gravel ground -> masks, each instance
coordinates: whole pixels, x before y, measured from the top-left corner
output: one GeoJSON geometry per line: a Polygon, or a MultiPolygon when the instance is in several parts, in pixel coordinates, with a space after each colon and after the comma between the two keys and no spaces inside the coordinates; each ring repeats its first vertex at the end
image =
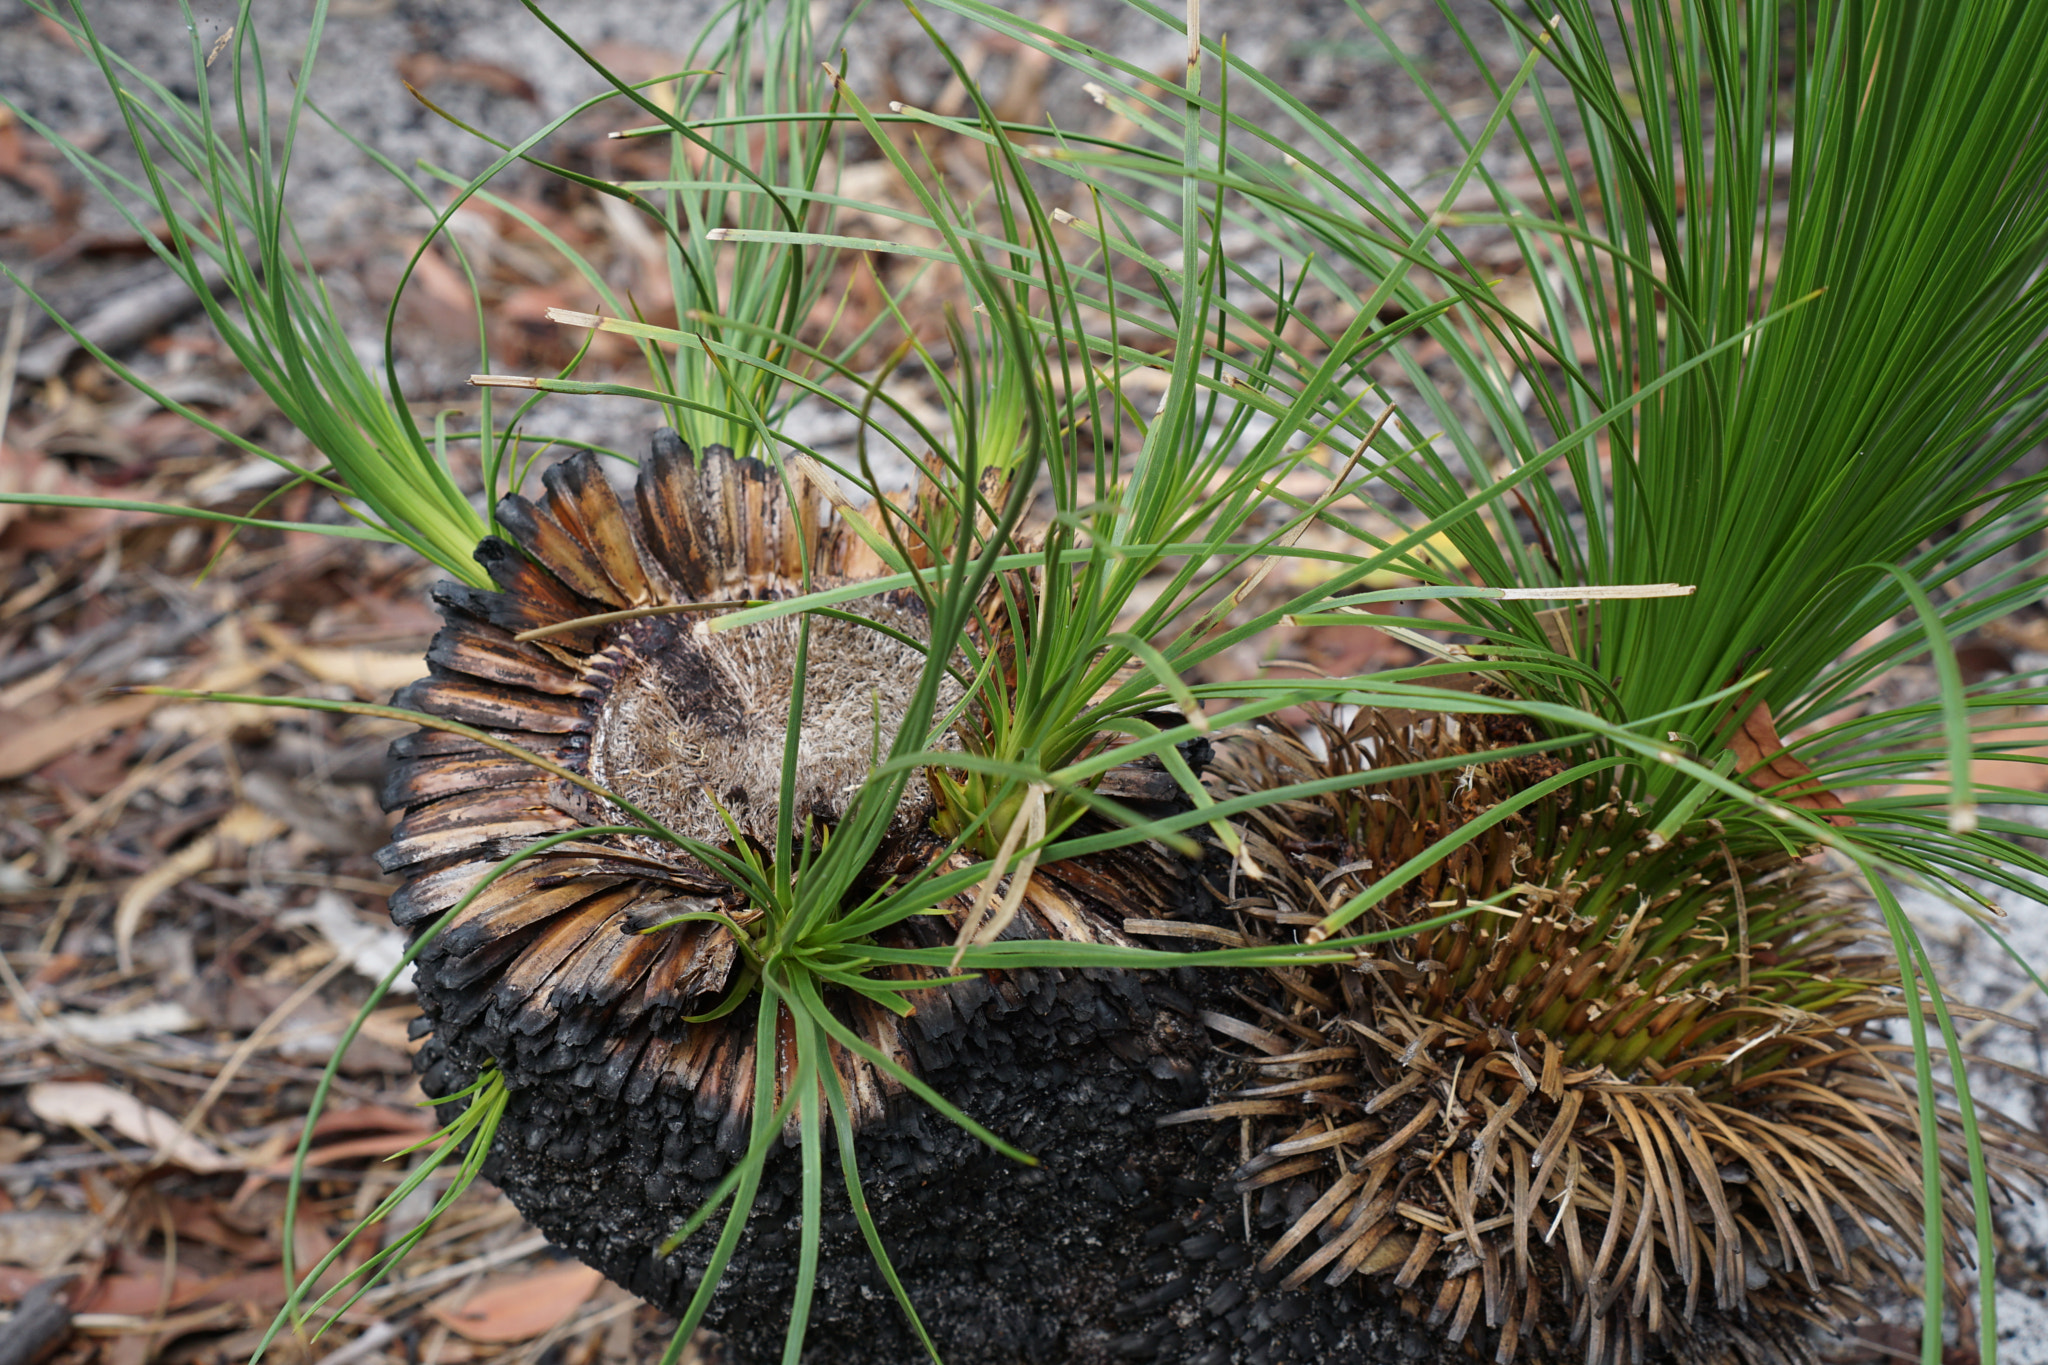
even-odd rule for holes
{"type": "MultiPolygon", "coordinates": [[[[1908,890],[1902,898],[1954,998],[2016,1019],[2022,1027],[1958,1024],[1979,1062],[1969,1072],[1973,1098],[2041,1130],[2048,1108],[2048,1088],[2005,1067],[2036,1075],[2048,1072],[2048,1051],[2042,1043],[2048,1024],[2048,1004],[2027,971],[1959,907],[1929,894],[1908,890]]],[[[1997,1218],[1999,1360],[2004,1365],[2048,1365],[2048,1203],[2037,1200],[2010,1210],[1997,1218]]],[[[2048,919],[2040,902],[2027,902],[2003,889],[1984,887],[1986,898],[2006,913],[1993,926],[2017,957],[2039,972],[2048,961],[2048,919]]],[[[2017,809],[2000,813],[2026,821],[2030,813],[2017,809]]]]}
{"type": "MultiPolygon", "coordinates": [[[[512,139],[605,86],[525,9],[507,0],[346,0],[332,6],[312,89],[325,115],[402,168],[426,162],[466,176],[490,164],[491,150],[407,96],[402,79],[419,86],[453,117],[512,139]]],[[[1281,6],[1212,0],[1202,21],[1380,163],[1392,181],[1424,195],[1463,155],[1456,140],[1407,77],[1340,0],[1306,0],[1281,6]]],[[[360,318],[360,336],[376,336],[397,267],[430,220],[408,191],[329,125],[309,120],[298,136],[290,188],[296,223],[344,310],[360,318]]],[[[104,202],[87,200],[59,239],[26,231],[50,220],[50,205],[32,184],[0,175],[0,258],[38,266],[39,286],[72,317],[164,278],[161,266],[135,252],[126,226],[104,202]]],[[[102,81],[86,58],[25,6],[0,10],[0,49],[21,59],[0,63],[0,95],[107,154],[124,171],[132,165],[102,81]]],[[[598,0],[568,0],[548,8],[553,21],[621,74],[635,79],[676,68],[715,5],[699,0],[649,7],[598,0]]],[[[848,82],[873,106],[894,98],[925,106],[940,98],[950,74],[903,7],[883,3],[862,16],[846,35],[848,82]]],[[[936,21],[991,93],[1012,92],[1017,113],[1083,129],[1103,119],[1077,73],[1025,63],[1012,46],[946,14],[936,21]]],[[[1414,56],[1466,133],[1478,130],[1493,99],[1432,4],[1401,0],[1373,7],[1393,43],[1414,56]]],[[[1044,7],[1043,18],[1076,38],[1160,73],[1173,73],[1185,40],[1136,9],[1105,0],[1044,7]]],[[[174,89],[191,89],[190,37],[154,0],[86,6],[107,45],[174,89]]],[[[473,402],[474,347],[446,317],[404,332],[401,377],[413,402],[473,402]]],[[[646,414],[617,400],[548,398],[534,414],[531,428],[628,447],[644,437],[646,414]]],[[[274,109],[282,109],[311,7],[305,0],[280,0],[261,9],[274,109]]],[[[1517,61],[1488,5],[1461,0],[1454,6],[1498,75],[1511,73],[1517,61]]],[[[796,432],[829,448],[847,443],[852,424],[830,410],[797,421],[796,432]]],[[[233,8],[199,6],[198,43],[217,41],[233,8]]],[[[539,193],[547,182],[540,172],[517,170],[495,183],[509,192],[539,193]]],[[[593,115],[578,127],[601,175],[607,146],[588,137],[617,116],[593,115]]],[[[819,3],[813,13],[820,33],[846,13],[844,3],[819,3]]],[[[55,330],[39,316],[32,320],[28,354],[55,330]]],[[[1488,161],[1511,174],[1511,150],[1501,145],[1488,161]]],[[[1255,102],[1240,89],[1234,107],[1251,113],[1255,102]]],[[[1483,252],[1490,230],[1470,235],[1483,252]]]]}

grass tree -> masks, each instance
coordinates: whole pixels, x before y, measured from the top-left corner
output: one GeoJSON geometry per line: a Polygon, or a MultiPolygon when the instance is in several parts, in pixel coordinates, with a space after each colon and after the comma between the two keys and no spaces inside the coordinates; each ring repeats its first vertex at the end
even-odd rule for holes
{"type": "MultiPolygon", "coordinates": [[[[427,679],[383,709],[424,727],[395,748],[388,800],[406,813],[386,854],[433,1026],[425,1082],[456,1120],[439,1152],[501,1181],[550,1236],[655,1299],[759,1352],[1252,1361],[1276,1349],[1380,1360],[1411,1320],[1495,1359],[1786,1361],[1923,1258],[1924,1359],[1939,1360],[1944,1297],[1990,1266],[1991,1208],[2035,1161],[2033,1139],[1972,1101],[1954,1017],[1893,888],[1916,884],[1978,906],[2048,870],[1988,808],[2033,800],[1971,777],[2032,680],[1963,685],[1953,641],[2039,595],[2043,346],[2045,12],[1983,0],[1933,10],[1859,4],[1499,9],[1521,65],[1490,72],[1481,41],[1443,15],[1492,92],[1481,128],[1435,106],[1463,153],[1425,202],[1195,19],[1177,85],[992,4],[938,2],[1086,73],[1134,135],[1104,139],[999,120],[962,69],[970,113],[871,108],[806,17],[745,2],[681,77],[607,94],[673,151],[669,178],[617,185],[553,168],[641,213],[666,245],[676,323],[648,322],[580,262],[600,307],[559,320],[640,346],[646,382],[487,373],[468,465],[352,354],[293,234],[283,188],[307,82],[273,128],[247,5],[224,73],[194,47],[197,100],[180,100],[76,27],[121,100],[146,176],[67,150],[201,294],[211,265],[242,306],[208,308],[233,350],[329,463],[300,477],[451,572],[427,679]],[[643,398],[668,415],[628,499],[585,452],[525,491],[497,389],[643,398]],[[1202,683],[1204,663],[1287,622],[1379,625],[1429,661],[1362,677],[1202,683]],[[936,291],[905,288],[861,331],[813,326],[843,252],[908,255],[957,283],[943,328],[908,315],[936,291]],[[896,335],[931,377],[946,421],[930,424],[855,360],[896,335]],[[879,148],[910,199],[858,204],[828,174],[847,136],[879,148]],[[828,403],[861,421],[862,458],[836,465],[787,429],[797,406],[828,403]],[[1534,304],[1515,310],[1463,247],[1475,230],[1509,237],[1534,304]],[[1888,709],[1863,694],[1884,671],[1925,656],[1939,693],[1888,709]],[[909,491],[882,487],[864,441],[896,441],[927,477],[909,491]],[[979,156],[975,190],[934,171],[938,143],[979,156]],[[838,230],[847,209],[902,230],[862,239],[838,230]]],[[[441,226],[579,109],[426,203],[441,226]]],[[[1990,1274],[1979,1274],[1982,1351],[1996,1342],[1990,1274]]],[[[327,1297],[343,1303],[400,1245],[327,1297]]]]}

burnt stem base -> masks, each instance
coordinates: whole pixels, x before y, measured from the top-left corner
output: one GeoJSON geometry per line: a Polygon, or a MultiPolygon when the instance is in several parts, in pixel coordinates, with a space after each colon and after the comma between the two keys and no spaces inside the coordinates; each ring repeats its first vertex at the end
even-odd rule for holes
{"type": "MultiPolygon", "coordinates": [[[[1155,1359],[1214,1365],[1424,1361],[1441,1358],[1418,1321],[1359,1291],[1277,1292],[1244,1243],[1241,1201],[1222,1191],[1236,1159],[1234,1128],[1207,1122],[1159,1128],[1158,1116],[1202,1103],[1212,1050],[1194,1013],[1227,983],[1225,974],[1184,969],[1170,974],[1015,972],[932,1038],[927,1079],[963,1109],[1041,1160],[1035,1169],[1002,1158],[912,1099],[858,1143],[866,1196],[897,1270],[948,1365],[1045,1365],[1155,1359]]],[[[652,1302],[679,1314],[700,1280],[718,1220],[669,1259],[651,1253],[727,1168],[714,1122],[698,1117],[688,1095],[662,1089],[639,1105],[621,1104],[563,1076],[516,1086],[486,1173],[551,1240],[652,1302]]],[[[907,1365],[925,1356],[848,1212],[834,1144],[826,1156],[824,1251],[804,1359],[817,1365],[907,1365]]],[[[707,1322],[725,1336],[735,1365],[780,1359],[800,1236],[798,1152],[784,1147],[771,1157],[751,1221],[707,1322]]],[[[436,1039],[421,1054],[430,1093],[448,1094],[469,1081],[480,1058],[458,1060],[436,1039]]]]}

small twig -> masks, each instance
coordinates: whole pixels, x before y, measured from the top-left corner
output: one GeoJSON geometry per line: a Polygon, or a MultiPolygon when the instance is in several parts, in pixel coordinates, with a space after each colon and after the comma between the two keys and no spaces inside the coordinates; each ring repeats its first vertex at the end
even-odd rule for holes
{"type": "Polygon", "coordinates": [[[4,980],[6,990],[24,1019],[39,1031],[48,1028],[46,1019],[38,1006],[22,984],[8,960],[4,950],[0,950],[0,980],[4,980]]]}
{"type": "Polygon", "coordinates": [[[353,1340],[326,1356],[322,1365],[349,1365],[373,1355],[398,1336],[398,1328],[388,1320],[379,1320],[371,1325],[353,1340]]]}
{"type": "MultiPolygon", "coordinates": [[[[2000,1015],[2008,1015],[2035,994],[2039,988],[2033,981],[2029,980],[2018,986],[1994,1012],[2000,1015]]],[[[1972,1047],[1998,1025],[2009,1021],[1987,1016],[1962,1034],[1959,1041],[1963,1048],[1972,1047]]]]}
{"type": "Polygon", "coordinates": [[[61,1295],[70,1284],[71,1276],[44,1280],[25,1295],[0,1334],[0,1365],[31,1365],[48,1353],[47,1349],[69,1335],[72,1329],[72,1313],[61,1295]]]}
{"type": "Polygon", "coordinates": [[[32,272],[27,272],[16,292],[10,312],[4,343],[0,343],[0,445],[4,445],[9,413],[12,405],[18,365],[26,325],[29,285],[32,280],[32,272]]]}
{"type": "MultiPolygon", "coordinates": [[[[260,1050],[279,1027],[323,987],[352,964],[345,955],[338,955],[275,1008],[237,1048],[181,1123],[180,1135],[193,1135],[211,1108],[249,1059],[260,1050]]],[[[167,1159],[173,1139],[167,1139],[151,1164],[160,1164],[167,1159]]]]}
{"type": "Polygon", "coordinates": [[[38,944],[38,951],[46,958],[55,951],[70,920],[89,883],[82,877],[75,877],[64,887],[55,912],[44,931],[38,944]]]}
{"type": "Polygon", "coordinates": [[[414,1292],[435,1287],[465,1278],[471,1274],[517,1260],[545,1249],[549,1245],[545,1236],[537,1234],[493,1252],[400,1281],[390,1282],[363,1295],[360,1302],[380,1303],[414,1292]]]}
{"type": "Polygon", "coordinates": [[[1133,918],[1124,920],[1122,927],[1126,934],[1135,934],[1210,940],[1231,947],[1246,946],[1244,935],[1230,929],[1195,922],[1133,918]]]}

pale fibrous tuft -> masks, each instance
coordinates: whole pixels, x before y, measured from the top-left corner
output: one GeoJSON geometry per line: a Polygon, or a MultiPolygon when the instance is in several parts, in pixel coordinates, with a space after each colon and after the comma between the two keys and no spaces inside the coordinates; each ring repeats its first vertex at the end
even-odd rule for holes
{"type": "MultiPolygon", "coordinates": [[[[604,680],[593,720],[589,775],[684,837],[717,844],[729,838],[726,817],[764,844],[774,838],[788,719],[794,698],[799,622],[788,616],[716,633],[684,616],[635,621],[591,666],[604,680]]],[[[834,823],[895,741],[903,704],[926,660],[922,649],[876,630],[828,616],[811,622],[794,795],[795,815],[834,823]]],[[[855,604],[854,611],[913,640],[923,634],[925,618],[915,599],[902,594],[855,604]]],[[[928,788],[921,774],[913,776],[897,807],[898,832],[914,831],[932,813],[928,788]]],[[[940,714],[961,694],[950,677],[939,692],[940,714]]]]}
{"type": "MultiPolygon", "coordinates": [[[[1262,1263],[1284,1281],[1392,1293],[1428,1326],[1492,1361],[1608,1365],[1666,1357],[1690,1365],[1781,1365],[1813,1358],[1802,1324],[1845,1325],[1918,1254],[1921,1123],[1909,1048],[1886,1041],[1879,1025],[1903,1016],[1897,967],[1859,903],[1781,847],[1736,854],[1722,835],[1653,838],[1646,811],[1591,781],[1561,790],[1497,823],[1374,906],[1351,931],[1401,929],[1483,901],[1467,918],[1373,944],[1346,966],[1270,973],[1249,1017],[1224,1021],[1227,1037],[1255,1043],[1236,1087],[1172,1121],[1226,1120],[1243,1128],[1239,1191],[1292,1212],[1262,1263]]],[[[1436,759],[1462,760],[1438,773],[1374,782],[1253,812],[1245,841],[1267,877],[1233,904],[1245,923],[1276,939],[1309,927],[1425,847],[1564,768],[1548,756],[1488,760],[1487,751],[1534,739],[1526,722],[1506,716],[1394,720],[1363,710],[1343,724],[1323,718],[1319,753],[1287,734],[1236,735],[1222,747],[1215,770],[1231,794],[1436,759]]],[[[1958,1115],[1938,1113],[1946,1273],[1961,1300],[1970,1225],[1968,1156],[1958,1115]]],[[[1982,1107],[1977,1113],[1995,1200],[2020,1198],[2042,1171],[2040,1139],[1982,1107]]]]}

